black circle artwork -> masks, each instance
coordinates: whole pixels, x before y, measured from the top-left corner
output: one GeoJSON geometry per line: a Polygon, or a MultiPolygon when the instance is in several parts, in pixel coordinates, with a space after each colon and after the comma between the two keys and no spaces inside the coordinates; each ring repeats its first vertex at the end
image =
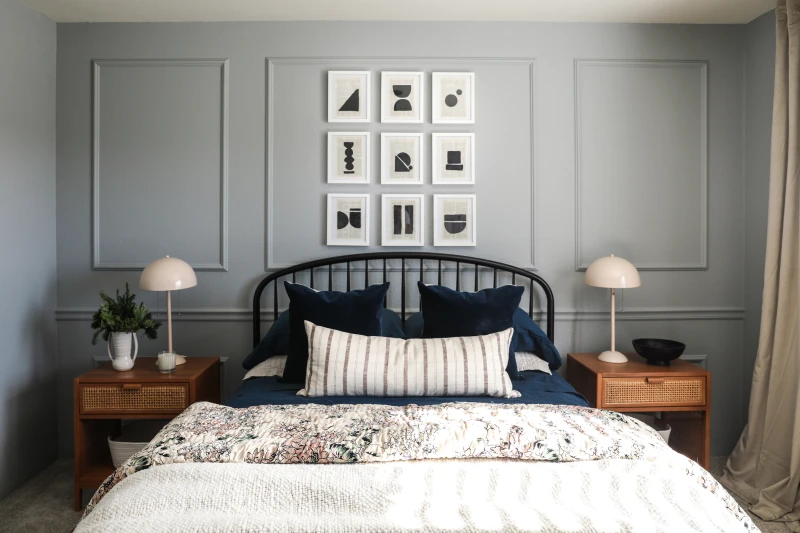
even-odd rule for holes
{"type": "Polygon", "coordinates": [[[344,142],[345,152],[345,156],[344,160],[345,164],[345,169],[344,174],[355,174],[354,165],[353,150],[354,142],[344,142]]]}
{"type": "Polygon", "coordinates": [[[395,157],[395,172],[409,172],[414,168],[411,164],[411,156],[404,152],[399,152],[395,157]]]}
{"type": "Polygon", "coordinates": [[[455,107],[458,103],[458,98],[456,95],[460,96],[462,94],[462,90],[458,89],[455,94],[448,94],[445,98],[445,104],[449,107],[455,107]]]}

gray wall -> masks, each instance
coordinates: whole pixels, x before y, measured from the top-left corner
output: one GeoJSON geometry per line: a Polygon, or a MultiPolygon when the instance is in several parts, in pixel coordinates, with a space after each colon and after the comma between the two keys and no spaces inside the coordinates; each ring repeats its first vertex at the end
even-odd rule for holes
{"type": "Polygon", "coordinates": [[[15,0],[0,0],[0,152],[0,248],[2,255],[0,282],[0,322],[3,326],[3,337],[0,352],[0,499],[56,458],[56,382],[57,360],[56,327],[53,314],[56,306],[55,165],[56,24],[15,0]]]}
{"type": "MultiPolygon", "coordinates": [[[[685,340],[689,354],[704,354],[713,376],[712,454],[728,453],[743,427],[744,209],[742,154],[744,119],[744,26],[696,26],[499,23],[188,23],[182,24],[61,24],[58,33],[58,210],[59,450],[71,453],[71,381],[106,349],[90,346],[89,316],[98,303],[97,292],[137,282],[137,267],[164,253],[187,258],[200,269],[197,288],[181,292],[175,349],[186,354],[228,356],[227,387],[230,392],[242,375],[240,361],[249,350],[249,298],[266,269],[328,255],[366,250],[325,247],[322,209],[327,192],[365,191],[378,206],[381,192],[399,192],[381,185],[332,187],[325,183],[324,133],[337,130],[372,131],[372,171],[377,177],[380,131],[424,131],[429,155],[430,131],[475,131],[478,181],[474,187],[412,187],[409,192],[475,192],[478,196],[478,248],[441,250],[495,259],[538,270],[552,285],[556,296],[556,344],[561,351],[602,351],[609,342],[608,293],[584,286],[582,268],[600,254],[617,253],[644,267],[642,287],[620,295],[619,346],[626,350],[637,336],[663,336],[685,340]],[[381,69],[425,70],[428,84],[433,69],[475,71],[478,78],[475,127],[432,127],[428,108],[423,126],[330,125],[325,122],[325,71],[369,69],[373,72],[373,116],[378,116],[378,82],[381,69]],[[94,59],[114,60],[99,63],[93,102],[94,59]],[[93,116],[98,140],[93,152],[93,116]]],[[[141,343],[145,355],[164,349],[164,339],[141,343]]],[[[373,212],[372,249],[377,249],[379,216],[373,212]]],[[[140,292],[148,304],[155,305],[154,295],[140,292]]]]}
{"type": "Polygon", "coordinates": [[[770,162],[770,148],[775,62],[775,14],[773,10],[746,25],[745,128],[745,299],[744,369],[743,373],[745,402],[749,397],[753,367],[757,353],[760,324],[766,241],[770,162]]]}

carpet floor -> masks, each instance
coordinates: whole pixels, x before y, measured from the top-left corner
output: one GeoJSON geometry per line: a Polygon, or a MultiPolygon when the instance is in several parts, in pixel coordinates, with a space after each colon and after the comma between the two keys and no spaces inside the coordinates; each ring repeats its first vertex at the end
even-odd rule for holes
{"type": "MultiPolygon", "coordinates": [[[[82,514],[72,509],[72,493],[73,481],[72,460],[63,459],[57,461],[0,502],[0,532],[51,533],[70,533],[82,514]]],[[[753,516],[754,521],[763,533],[780,533],[791,532],[785,524],[774,522],[764,522],[753,516]]],[[[726,457],[712,457],[710,472],[716,477],[720,477],[726,457]]],[[[84,491],[84,499],[90,498],[89,491],[84,491]]]]}

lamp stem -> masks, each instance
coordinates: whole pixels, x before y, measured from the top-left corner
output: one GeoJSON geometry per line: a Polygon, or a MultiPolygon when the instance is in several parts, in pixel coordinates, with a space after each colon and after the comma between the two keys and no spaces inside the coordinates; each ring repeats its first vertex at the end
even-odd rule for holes
{"type": "Polygon", "coordinates": [[[168,352],[173,354],[172,335],[172,327],[171,312],[172,308],[171,299],[171,291],[167,291],[167,319],[168,341],[168,352]]]}
{"type": "Polygon", "coordinates": [[[615,346],[615,289],[611,287],[610,291],[611,305],[611,351],[614,352],[616,351],[615,346]]]}

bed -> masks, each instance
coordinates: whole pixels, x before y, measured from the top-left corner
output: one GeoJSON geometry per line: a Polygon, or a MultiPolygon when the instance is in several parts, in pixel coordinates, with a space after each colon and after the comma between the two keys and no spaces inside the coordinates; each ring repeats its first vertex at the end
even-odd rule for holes
{"type": "MultiPolygon", "coordinates": [[[[456,531],[667,531],[758,531],[745,512],[706,470],[670,449],[653,429],[626,415],[593,409],[560,375],[525,370],[522,381],[512,383],[520,397],[500,398],[475,396],[421,397],[342,396],[298,397],[299,386],[280,382],[275,376],[246,380],[224,405],[197,402],[166,426],[148,445],[114,472],[97,490],[75,532],[169,531],[173,532],[250,531],[456,531]]],[[[272,273],[259,282],[253,297],[253,345],[261,342],[262,294],[271,289],[274,317],[278,316],[280,280],[301,280],[326,291],[344,274],[344,289],[350,292],[356,264],[363,284],[391,278],[403,322],[407,316],[407,281],[412,275],[429,283],[451,280],[457,291],[467,282],[477,292],[485,282],[526,286],[528,315],[542,307],[547,338],[554,339],[554,296],[548,284],[534,272],[483,259],[432,253],[394,252],[343,256],[309,262],[272,273]]]]}

